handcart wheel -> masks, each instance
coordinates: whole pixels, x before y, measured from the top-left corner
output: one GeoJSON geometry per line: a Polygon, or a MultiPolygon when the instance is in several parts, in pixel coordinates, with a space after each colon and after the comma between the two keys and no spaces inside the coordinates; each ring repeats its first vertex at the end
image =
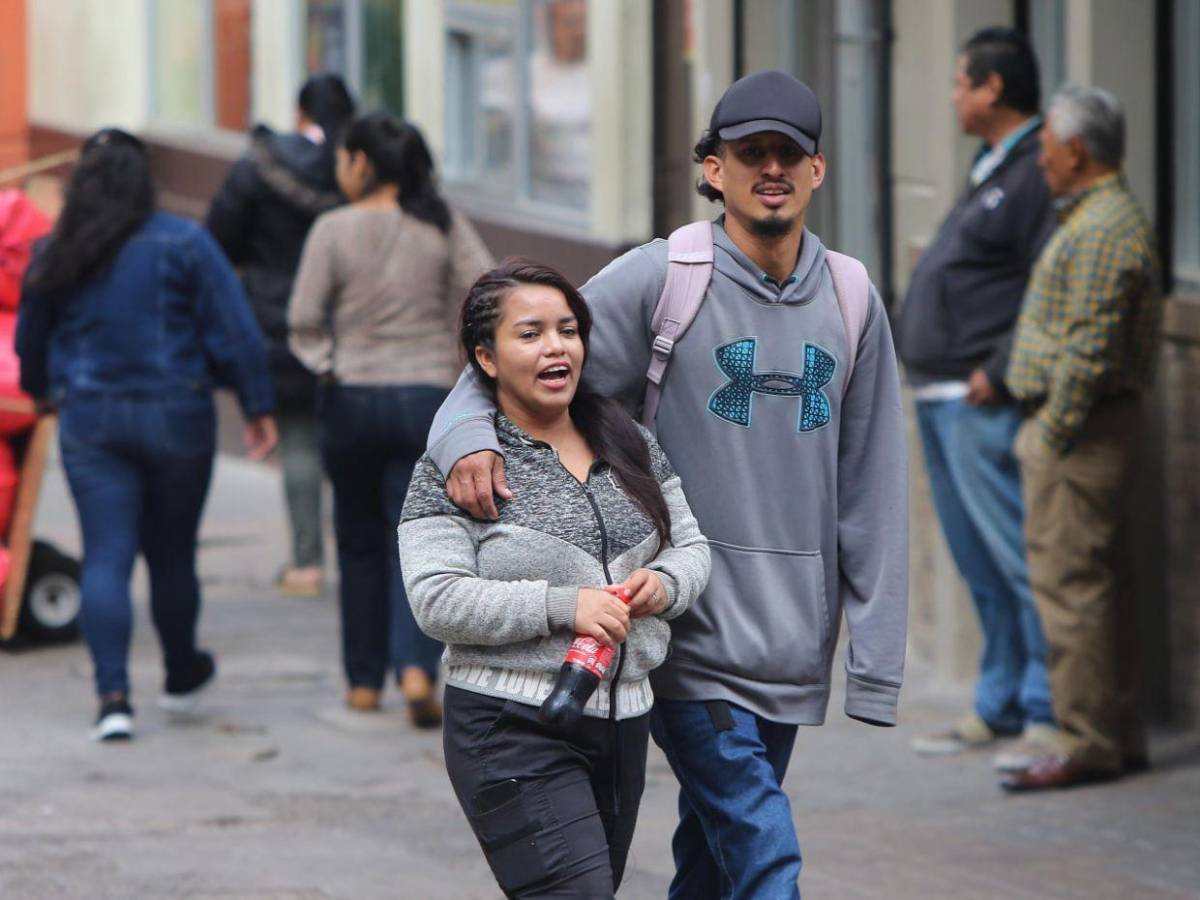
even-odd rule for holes
{"type": "Polygon", "coordinates": [[[35,541],[32,548],[18,628],[21,632],[32,639],[47,641],[66,640],[77,636],[81,606],[80,563],[46,543],[35,541]]]}

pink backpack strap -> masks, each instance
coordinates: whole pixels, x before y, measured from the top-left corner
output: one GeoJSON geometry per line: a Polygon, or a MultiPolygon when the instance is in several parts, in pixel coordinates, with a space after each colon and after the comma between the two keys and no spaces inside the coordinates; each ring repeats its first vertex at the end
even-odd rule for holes
{"type": "Polygon", "coordinates": [[[713,246],[711,221],[705,220],[683,226],[672,233],[668,240],[668,264],[666,281],[651,320],[653,339],[651,360],[646,375],[647,383],[642,420],[646,427],[653,430],[664,377],[675,344],[684,334],[694,319],[705,297],[713,270],[713,246]]]}
{"type": "Polygon", "coordinates": [[[847,372],[842,389],[843,397],[848,388],[853,374],[859,344],[865,325],[870,303],[870,283],[866,268],[858,259],[826,249],[826,263],[829,269],[848,341],[848,359],[847,372]]]}

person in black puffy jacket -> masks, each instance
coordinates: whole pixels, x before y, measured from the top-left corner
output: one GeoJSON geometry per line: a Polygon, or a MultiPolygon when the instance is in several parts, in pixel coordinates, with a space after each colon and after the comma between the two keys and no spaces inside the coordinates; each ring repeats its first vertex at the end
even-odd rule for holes
{"type": "Polygon", "coordinates": [[[214,199],[206,219],[207,227],[240,273],[247,295],[266,338],[277,403],[285,492],[292,537],[292,559],[279,578],[279,589],[285,593],[302,596],[318,596],[322,586],[321,488],[322,474],[317,436],[315,377],[288,351],[286,311],[305,239],[316,217],[344,202],[334,176],[336,143],[340,132],[355,112],[355,104],[342,80],[337,75],[323,74],[309,78],[299,93],[296,132],[283,134],[259,124],[252,133],[250,150],[235,164],[214,199]]]}

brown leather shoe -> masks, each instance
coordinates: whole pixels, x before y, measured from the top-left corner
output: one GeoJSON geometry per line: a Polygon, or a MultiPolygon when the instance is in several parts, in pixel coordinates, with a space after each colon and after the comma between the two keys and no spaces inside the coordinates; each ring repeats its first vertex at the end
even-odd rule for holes
{"type": "Polygon", "coordinates": [[[1000,782],[1002,788],[1010,792],[1026,792],[1065,788],[1086,784],[1116,780],[1122,773],[1118,770],[1099,769],[1083,766],[1064,753],[1039,757],[1026,768],[1006,775],[1000,782]]]}
{"type": "Polygon", "coordinates": [[[375,689],[361,686],[355,686],[348,689],[346,696],[346,704],[348,708],[360,712],[375,712],[380,709],[381,701],[381,692],[375,689]]]}
{"type": "Polygon", "coordinates": [[[433,683],[424,670],[416,666],[409,666],[404,669],[400,682],[401,692],[407,703],[408,716],[413,725],[419,728],[435,728],[441,725],[443,715],[441,706],[435,696],[433,683]]]}

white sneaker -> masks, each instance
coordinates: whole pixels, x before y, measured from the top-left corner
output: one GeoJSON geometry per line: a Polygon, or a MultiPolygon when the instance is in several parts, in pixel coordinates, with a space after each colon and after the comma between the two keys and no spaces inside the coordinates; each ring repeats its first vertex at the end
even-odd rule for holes
{"type": "Polygon", "coordinates": [[[1058,745],[1058,729],[1053,725],[1042,723],[1031,723],[1026,726],[1019,741],[1007,749],[996,754],[993,760],[993,767],[1000,772],[1017,772],[1028,768],[1037,759],[1060,752],[1058,745]]]}
{"type": "Polygon", "coordinates": [[[99,742],[106,742],[128,740],[133,737],[133,710],[126,699],[108,701],[102,704],[95,724],[90,733],[91,740],[99,742]]]}
{"type": "Polygon", "coordinates": [[[963,716],[959,721],[949,728],[940,732],[914,737],[911,742],[912,749],[920,755],[939,756],[951,755],[992,744],[999,736],[977,713],[972,712],[963,716]]]}

